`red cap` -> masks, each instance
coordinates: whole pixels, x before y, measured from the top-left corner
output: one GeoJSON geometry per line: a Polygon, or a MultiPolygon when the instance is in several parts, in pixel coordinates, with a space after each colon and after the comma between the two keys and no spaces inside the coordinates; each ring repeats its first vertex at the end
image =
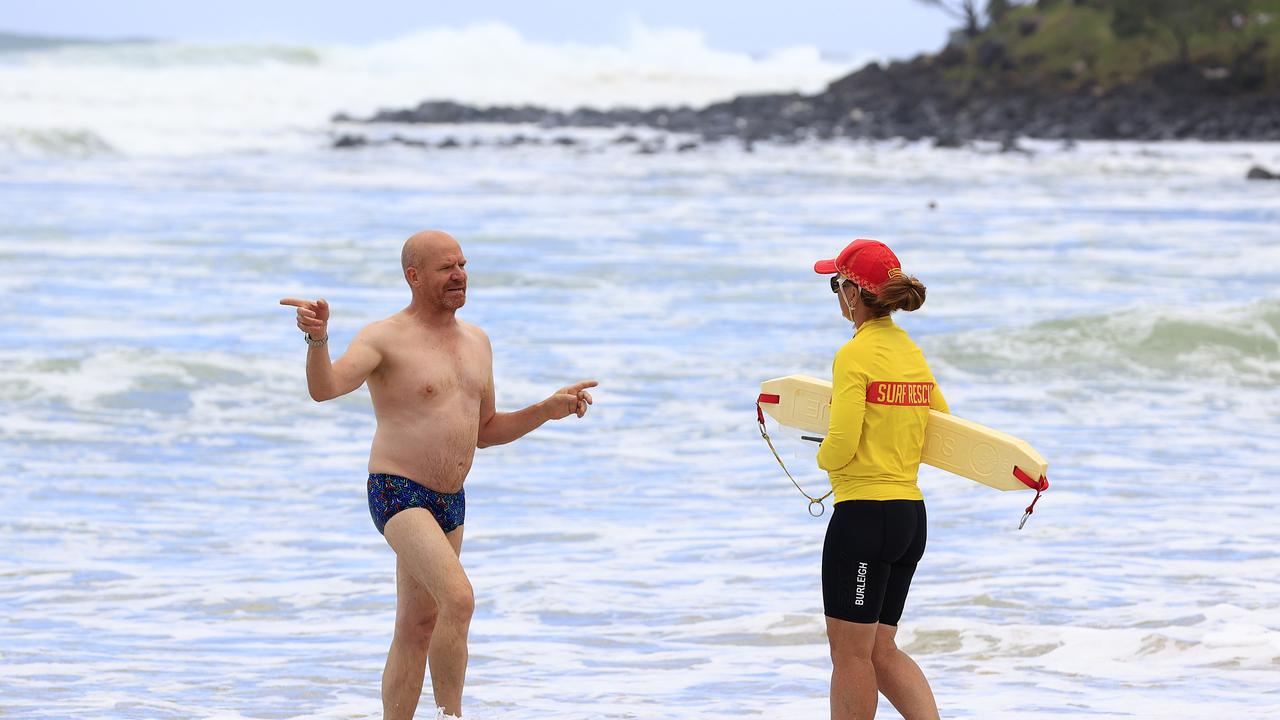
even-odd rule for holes
{"type": "Polygon", "coordinates": [[[838,273],[855,282],[861,287],[872,293],[877,293],[888,279],[902,274],[900,261],[887,246],[879,241],[867,239],[856,239],[848,245],[833,259],[817,261],[813,269],[820,274],[831,274],[838,273]]]}

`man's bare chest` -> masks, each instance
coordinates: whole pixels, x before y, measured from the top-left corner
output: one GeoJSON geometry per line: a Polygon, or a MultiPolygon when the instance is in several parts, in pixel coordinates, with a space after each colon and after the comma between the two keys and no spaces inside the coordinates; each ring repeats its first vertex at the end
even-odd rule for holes
{"type": "Polygon", "coordinates": [[[426,343],[418,342],[404,344],[384,354],[384,362],[377,379],[390,400],[398,404],[414,404],[439,402],[452,398],[479,399],[485,390],[490,372],[488,357],[472,346],[426,343]]]}

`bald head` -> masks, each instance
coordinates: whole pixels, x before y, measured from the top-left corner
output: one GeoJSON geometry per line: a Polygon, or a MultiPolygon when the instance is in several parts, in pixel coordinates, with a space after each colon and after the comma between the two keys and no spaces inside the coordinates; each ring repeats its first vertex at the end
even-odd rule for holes
{"type": "Polygon", "coordinates": [[[407,270],[411,267],[422,268],[424,262],[433,262],[439,257],[449,254],[461,255],[461,248],[457,241],[452,236],[445,232],[437,230],[424,230],[409,237],[405,242],[402,248],[402,269],[407,270]]]}
{"type": "Polygon", "coordinates": [[[465,269],[466,259],[458,242],[450,234],[437,230],[427,230],[415,234],[407,239],[402,249],[402,266],[405,279],[415,296],[415,303],[421,303],[425,307],[448,312],[458,309],[465,303],[467,278],[465,269]]]}

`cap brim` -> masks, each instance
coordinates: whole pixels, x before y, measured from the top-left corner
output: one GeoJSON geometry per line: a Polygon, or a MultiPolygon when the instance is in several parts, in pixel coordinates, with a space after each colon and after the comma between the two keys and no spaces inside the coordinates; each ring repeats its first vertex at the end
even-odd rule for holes
{"type": "Polygon", "coordinates": [[[819,260],[814,264],[814,271],[819,274],[836,274],[837,272],[835,259],[819,260]]]}

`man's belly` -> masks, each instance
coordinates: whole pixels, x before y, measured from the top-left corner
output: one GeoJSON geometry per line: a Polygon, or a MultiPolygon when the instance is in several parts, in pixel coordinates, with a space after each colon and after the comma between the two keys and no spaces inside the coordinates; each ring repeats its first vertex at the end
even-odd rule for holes
{"type": "Polygon", "coordinates": [[[469,417],[442,417],[435,415],[417,418],[411,421],[379,418],[370,454],[369,472],[400,475],[438,492],[452,493],[461,489],[474,457],[478,430],[478,417],[469,413],[469,417]]]}

